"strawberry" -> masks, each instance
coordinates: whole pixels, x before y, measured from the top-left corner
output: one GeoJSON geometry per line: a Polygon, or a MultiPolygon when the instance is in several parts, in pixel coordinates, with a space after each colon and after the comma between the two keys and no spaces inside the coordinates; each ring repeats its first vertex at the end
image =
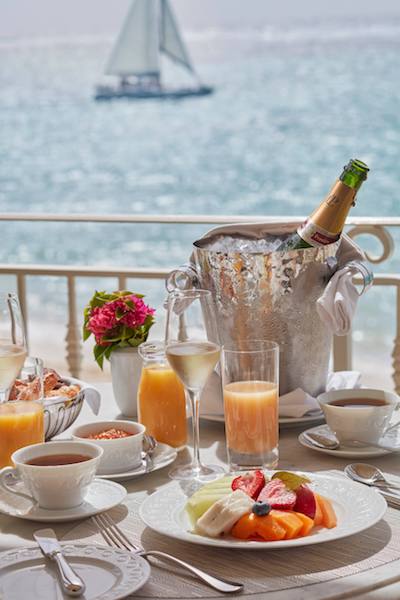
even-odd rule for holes
{"type": "Polygon", "coordinates": [[[284,510],[292,510],[295,505],[297,497],[295,492],[287,488],[283,481],[277,479],[273,479],[266,484],[260,492],[256,500],[268,503],[273,509],[284,510]]]}
{"type": "Polygon", "coordinates": [[[239,489],[243,491],[252,498],[256,500],[260,492],[265,484],[265,479],[264,475],[261,470],[256,470],[237,477],[233,480],[231,486],[233,491],[239,489]]]}

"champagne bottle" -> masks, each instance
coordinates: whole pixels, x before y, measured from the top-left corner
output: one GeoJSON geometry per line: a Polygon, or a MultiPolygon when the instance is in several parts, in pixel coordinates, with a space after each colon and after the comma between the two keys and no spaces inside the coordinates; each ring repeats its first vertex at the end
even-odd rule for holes
{"type": "Polygon", "coordinates": [[[286,251],[290,250],[324,246],[339,241],[346,219],[351,207],[355,205],[355,197],[363,182],[367,177],[369,169],[367,165],[360,160],[352,159],[344,168],[342,173],[320,205],[301,226],[278,247],[278,251],[286,251]]]}

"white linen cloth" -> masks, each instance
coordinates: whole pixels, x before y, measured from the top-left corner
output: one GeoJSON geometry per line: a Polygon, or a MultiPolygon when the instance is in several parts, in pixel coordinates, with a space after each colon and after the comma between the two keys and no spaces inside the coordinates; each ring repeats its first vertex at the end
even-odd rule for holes
{"type": "Polygon", "coordinates": [[[328,283],[321,297],[317,300],[316,305],[317,311],[320,318],[328,327],[332,333],[339,336],[346,335],[350,332],[353,317],[355,313],[360,294],[353,282],[353,277],[357,270],[351,266],[346,266],[335,273],[328,283]]]}
{"type": "MultiPolygon", "coordinates": [[[[300,418],[306,416],[312,416],[320,412],[319,404],[316,399],[300,388],[297,388],[279,398],[279,417],[300,418]]],[[[219,375],[214,371],[207,383],[202,395],[200,406],[202,416],[219,417],[223,417],[223,403],[221,383],[219,375]]],[[[331,372],[328,377],[326,391],[338,389],[351,389],[360,387],[361,373],[354,371],[331,372]]]]}

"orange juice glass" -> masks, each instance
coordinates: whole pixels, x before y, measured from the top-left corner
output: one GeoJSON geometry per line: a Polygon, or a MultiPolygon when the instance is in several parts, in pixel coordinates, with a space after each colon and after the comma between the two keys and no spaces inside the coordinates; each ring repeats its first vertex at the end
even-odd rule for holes
{"type": "Polygon", "coordinates": [[[37,443],[44,442],[44,419],[43,406],[40,401],[24,401],[12,401],[0,403],[0,468],[7,466],[13,466],[11,459],[11,455],[17,450],[25,446],[37,443]]]}
{"type": "Polygon", "coordinates": [[[146,428],[146,432],[154,437],[159,441],[179,449],[185,447],[187,440],[187,430],[186,401],[184,387],[173,370],[169,365],[165,355],[164,344],[160,342],[148,342],[139,346],[139,352],[144,362],[142,370],[138,393],[138,408],[139,420],[146,428]]]}
{"type": "Polygon", "coordinates": [[[261,340],[242,342],[239,348],[224,348],[222,355],[223,390],[227,451],[231,470],[259,468],[274,468],[278,462],[278,447],[279,435],[278,410],[279,346],[274,342],[261,340]]]}

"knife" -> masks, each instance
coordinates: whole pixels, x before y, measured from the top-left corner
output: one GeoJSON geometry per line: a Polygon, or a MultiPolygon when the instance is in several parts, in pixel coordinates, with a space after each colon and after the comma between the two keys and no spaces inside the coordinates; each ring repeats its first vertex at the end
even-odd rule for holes
{"type": "Polygon", "coordinates": [[[53,530],[49,528],[36,531],[33,535],[39,546],[43,554],[48,558],[56,563],[60,578],[63,591],[70,596],[79,596],[83,594],[85,590],[85,585],[81,578],[75,573],[68,563],[62,552],[62,549],[53,530]]]}

